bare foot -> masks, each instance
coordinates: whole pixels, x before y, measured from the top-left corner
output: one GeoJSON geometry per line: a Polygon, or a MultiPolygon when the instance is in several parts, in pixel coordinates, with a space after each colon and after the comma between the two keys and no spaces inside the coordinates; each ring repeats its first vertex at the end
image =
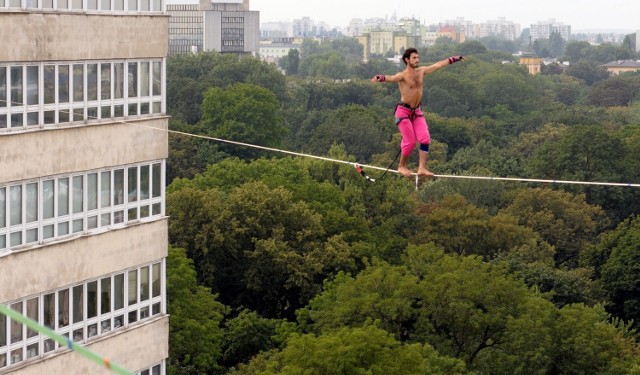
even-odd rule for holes
{"type": "Polygon", "coordinates": [[[424,168],[419,168],[417,173],[419,176],[432,177],[434,176],[434,173],[431,172],[424,168]]]}
{"type": "Polygon", "coordinates": [[[412,172],[408,168],[404,167],[398,167],[398,172],[403,175],[403,176],[408,177],[410,176],[412,172]]]}

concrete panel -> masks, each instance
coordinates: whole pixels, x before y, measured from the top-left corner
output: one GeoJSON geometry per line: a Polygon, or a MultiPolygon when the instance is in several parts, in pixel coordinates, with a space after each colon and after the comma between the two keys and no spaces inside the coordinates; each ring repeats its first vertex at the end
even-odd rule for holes
{"type": "Polygon", "coordinates": [[[122,270],[131,267],[167,257],[168,231],[167,218],[159,220],[110,231],[97,235],[93,233],[80,237],[73,237],[69,240],[45,246],[38,246],[13,252],[0,258],[0,302],[7,302],[69,285],[81,281],[122,270]]]}
{"type": "MultiPolygon", "coordinates": [[[[136,372],[159,363],[168,357],[168,329],[169,320],[168,316],[164,316],[126,331],[115,332],[111,335],[99,339],[85,346],[86,347],[131,371],[136,372]]],[[[19,366],[14,370],[7,373],[15,375],[69,374],[74,375],[82,375],[86,374],[99,375],[112,375],[113,373],[105,368],[75,353],[63,349],[57,353],[49,354],[43,359],[27,362],[31,365],[23,367],[19,366]]]]}
{"type": "Polygon", "coordinates": [[[0,183],[19,181],[46,176],[90,170],[132,163],[168,158],[168,117],[136,121],[130,120],[126,123],[114,123],[94,125],[53,128],[46,128],[37,131],[0,133],[0,183]]]}
{"type": "Polygon", "coordinates": [[[221,31],[222,14],[221,12],[213,11],[204,12],[203,49],[205,51],[221,51],[222,47],[222,29],[221,31]]]}
{"type": "Polygon", "coordinates": [[[0,61],[7,62],[34,61],[59,61],[95,59],[138,58],[163,57],[168,54],[168,15],[125,15],[67,14],[44,12],[0,12],[0,33],[5,39],[0,50],[0,61]]]}

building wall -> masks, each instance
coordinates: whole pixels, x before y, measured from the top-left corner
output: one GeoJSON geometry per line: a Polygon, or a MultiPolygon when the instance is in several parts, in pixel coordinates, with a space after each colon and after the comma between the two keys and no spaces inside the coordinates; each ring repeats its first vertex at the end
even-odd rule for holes
{"type": "Polygon", "coordinates": [[[0,35],[11,36],[11,42],[3,43],[0,53],[0,62],[27,61],[104,59],[144,57],[162,57],[167,55],[168,47],[168,17],[163,15],[145,16],[129,16],[123,15],[115,16],[83,14],[35,13],[8,13],[0,12],[0,35]]]}
{"type": "MultiPolygon", "coordinates": [[[[132,371],[138,371],[152,364],[159,363],[168,356],[168,341],[167,341],[169,325],[168,316],[165,315],[126,331],[113,332],[114,334],[97,340],[87,345],[87,348],[107,358],[132,371]]],[[[63,374],[78,375],[82,374],[101,375],[112,375],[113,372],[87,359],[80,357],[77,353],[71,352],[66,349],[58,349],[68,351],[64,354],[51,356],[29,366],[18,366],[17,371],[9,373],[18,373],[22,375],[63,374]]]]}
{"type": "Polygon", "coordinates": [[[640,70],[640,67],[609,67],[605,68],[612,74],[617,75],[624,73],[631,72],[635,72],[640,70]]]}
{"type": "MultiPolygon", "coordinates": [[[[163,375],[168,354],[168,317],[166,313],[165,269],[168,238],[167,219],[164,215],[164,161],[168,155],[168,118],[166,114],[166,56],[168,52],[168,16],[163,13],[164,1],[143,2],[126,2],[132,9],[112,11],[108,2],[90,3],[103,9],[31,9],[24,0],[23,7],[0,10],[0,35],[5,36],[0,53],[0,65],[5,87],[0,108],[0,189],[3,194],[1,215],[15,214],[11,221],[3,220],[0,239],[0,301],[25,314],[35,311],[37,320],[63,334],[133,371],[141,371],[158,365],[163,375]],[[125,271],[132,283],[121,282],[123,296],[134,296],[122,307],[99,300],[97,290],[115,300],[115,280],[125,280],[125,271]],[[68,301],[85,301],[86,313],[76,313],[68,301]],[[122,179],[116,190],[116,171],[122,179]],[[151,279],[153,283],[153,296],[148,296],[151,279]],[[82,67],[80,75],[75,76],[75,66],[82,67]],[[83,289],[82,295],[76,300],[75,291],[83,289]],[[82,83],[78,92],[72,83],[82,83]],[[90,312],[89,293],[93,298],[90,312]]],[[[0,348],[0,373],[23,374],[104,374],[111,373],[63,347],[51,348],[41,335],[29,336],[27,328],[3,318],[3,342],[0,348]]],[[[63,2],[52,2],[63,8],[63,2]]]]}
{"type": "Polygon", "coordinates": [[[169,20],[169,54],[182,53],[194,53],[203,51],[203,32],[204,22],[203,20],[204,12],[200,10],[199,5],[193,4],[173,4],[167,6],[167,11],[170,15],[169,20]]]}
{"type": "Polygon", "coordinates": [[[0,168],[0,182],[8,182],[64,173],[97,169],[107,166],[163,159],[168,155],[167,117],[142,120],[128,120],[122,123],[64,127],[17,133],[0,133],[0,164],[5,165],[20,166],[13,168],[0,168]],[[109,140],[103,143],[99,140],[109,140]]]}
{"type": "Polygon", "coordinates": [[[538,57],[521,57],[520,60],[520,64],[526,66],[528,70],[530,75],[536,75],[540,73],[541,71],[541,59],[538,57]]]}
{"type": "Polygon", "coordinates": [[[204,51],[216,51],[226,53],[255,54],[259,51],[259,42],[260,38],[259,23],[259,12],[255,11],[205,11],[204,22],[204,36],[203,47],[204,51]],[[227,34],[232,31],[234,34],[227,34]]]}
{"type": "Polygon", "coordinates": [[[203,45],[203,51],[221,51],[222,47],[222,32],[221,28],[222,16],[222,12],[217,12],[207,11],[204,16],[203,45]]]}
{"type": "Polygon", "coordinates": [[[257,11],[245,11],[244,20],[245,18],[244,34],[244,38],[245,52],[253,54],[257,53],[259,51],[260,35],[260,13],[257,11]]]}
{"type": "Polygon", "coordinates": [[[0,301],[7,301],[72,284],[77,281],[90,279],[125,269],[129,266],[143,264],[167,257],[168,230],[166,218],[164,219],[132,226],[95,235],[78,236],[52,245],[36,246],[15,252],[10,256],[2,259],[2,270],[16,270],[12,272],[0,272],[0,301]],[[28,270],[24,270],[24,265],[29,265],[28,270]]]}

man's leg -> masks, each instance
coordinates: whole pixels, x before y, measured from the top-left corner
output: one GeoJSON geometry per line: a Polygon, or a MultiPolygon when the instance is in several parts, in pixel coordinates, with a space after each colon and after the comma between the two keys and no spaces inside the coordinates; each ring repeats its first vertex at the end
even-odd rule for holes
{"type": "Polygon", "coordinates": [[[398,172],[402,175],[406,177],[410,176],[412,172],[407,167],[407,163],[409,156],[410,155],[405,156],[404,154],[401,154],[399,163],[398,168],[398,172]]]}
{"type": "Polygon", "coordinates": [[[402,137],[401,146],[401,155],[398,167],[398,172],[402,175],[407,177],[411,175],[412,171],[407,168],[407,162],[416,143],[416,138],[413,129],[413,125],[408,117],[404,117],[403,108],[400,106],[396,113],[396,122],[402,137]]]}
{"type": "Polygon", "coordinates": [[[422,144],[419,150],[419,163],[418,172],[417,172],[419,176],[424,176],[431,177],[435,174],[426,169],[426,164],[428,157],[428,146],[426,151],[423,146],[422,144]]]}

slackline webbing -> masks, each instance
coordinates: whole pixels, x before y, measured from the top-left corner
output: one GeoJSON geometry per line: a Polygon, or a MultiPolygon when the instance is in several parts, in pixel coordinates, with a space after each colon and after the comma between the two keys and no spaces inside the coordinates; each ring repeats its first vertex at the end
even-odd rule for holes
{"type": "Polygon", "coordinates": [[[71,338],[61,335],[14,310],[0,303],[0,312],[15,321],[25,325],[29,328],[43,335],[48,337],[75,352],[99,365],[104,367],[119,375],[134,375],[134,373],[111,361],[107,358],[100,355],[90,350],[85,347],[73,342],[71,338]]]}

